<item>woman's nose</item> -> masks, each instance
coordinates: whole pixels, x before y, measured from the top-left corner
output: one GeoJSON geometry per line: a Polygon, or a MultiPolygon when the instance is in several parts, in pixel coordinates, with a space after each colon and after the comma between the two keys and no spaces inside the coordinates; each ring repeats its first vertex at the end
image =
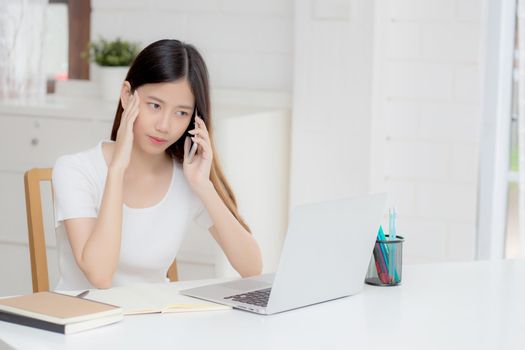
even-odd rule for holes
{"type": "Polygon", "coordinates": [[[170,119],[168,114],[163,114],[157,121],[156,126],[156,130],[160,132],[164,132],[164,133],[169,131],[169,123],[170,119]]]}

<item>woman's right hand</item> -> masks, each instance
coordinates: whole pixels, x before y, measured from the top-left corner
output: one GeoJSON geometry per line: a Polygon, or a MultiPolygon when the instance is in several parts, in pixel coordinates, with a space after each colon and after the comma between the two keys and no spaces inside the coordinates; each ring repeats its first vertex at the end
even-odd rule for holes
{"type": "Polygon", "coordinates": [[[110,167],[122,169],[126,169],[129,164],[130,160],[133,143],[133,126],[135,121],[138,116],[139,108],[139,97],[138,92],[137,90],[129,97],[127,105],[122,114],[119,128],[117,134],[115,147],[112,158],[110,167]]]}

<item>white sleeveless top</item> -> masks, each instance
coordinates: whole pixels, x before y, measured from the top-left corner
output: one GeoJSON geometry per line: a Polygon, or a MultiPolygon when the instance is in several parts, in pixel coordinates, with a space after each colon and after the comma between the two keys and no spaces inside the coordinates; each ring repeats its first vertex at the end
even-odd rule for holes
{"type": "MultiPolygon", "coordinates": [[[[112,282],[113,286],[147,282],[152,283],[167,282],[166,272],[175,257],[184,238],[191,220],[195,220],[201,227],[210,228],[213,223],[201,201],[191,190],[182,171],[182,165],[174,160],[174,171],[169,189],[161,201],[151,207],[137,209],[123,205],[123,217],[119,263],[112,282]]],[[[76,290],[93,288],[76,263],[63,222],[64,220],[74,218],[97,217],[101,204],[108,169],[102,150],[102,143],[111,141],[101,141],[96,147],[80,153],[60,157],[55,164],[52,177],[54,194],[55,226],[60,275],[56,290],[76,290]]]]}

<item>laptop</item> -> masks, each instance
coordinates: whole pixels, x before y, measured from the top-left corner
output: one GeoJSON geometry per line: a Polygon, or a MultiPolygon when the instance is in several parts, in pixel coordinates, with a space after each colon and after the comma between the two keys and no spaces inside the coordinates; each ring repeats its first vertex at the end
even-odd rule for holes
{"type": "Polygon", "coordinates": [[[185,295],[260,314],[269,315],[356,294],[362,290],[366,273],[377,234],[386,205],[386,194],[372,194],[358,197],[298,206],[290,211],[289,223],[277,271],[273,273],[226,282],[208,285],[180,291],[185,295]]]}

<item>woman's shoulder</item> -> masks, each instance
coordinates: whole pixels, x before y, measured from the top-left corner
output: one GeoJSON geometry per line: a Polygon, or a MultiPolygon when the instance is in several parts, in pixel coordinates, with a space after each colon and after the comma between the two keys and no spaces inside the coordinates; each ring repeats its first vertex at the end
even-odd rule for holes
{"type": "Polygon", "coordinates": [[[78,170],[84,173],[88,173],[90,169],[94,169],[101,167],[101,158],[103,158],[101,151],[102,140],[95,146],[89,149],[82,151],[70,154],[63,155],[58,158],[55,163],[53,169],[53,173],[59,173],[70,170],[78,170]]]}

